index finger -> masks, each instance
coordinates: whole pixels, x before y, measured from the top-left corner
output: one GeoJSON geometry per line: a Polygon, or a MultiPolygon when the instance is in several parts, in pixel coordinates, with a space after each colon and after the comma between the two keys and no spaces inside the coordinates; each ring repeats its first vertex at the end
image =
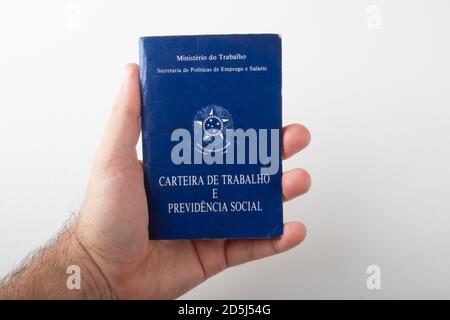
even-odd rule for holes
{"type": "Polygon", "coordinates": [[[290,157],[305,148],[309,144],[311,137],[309,132],[307,128],[302,125],[297,123],[298,124],[291,124],[283,128],[282,133],[282,151],[283,159],[286,159],[290,157]]]}

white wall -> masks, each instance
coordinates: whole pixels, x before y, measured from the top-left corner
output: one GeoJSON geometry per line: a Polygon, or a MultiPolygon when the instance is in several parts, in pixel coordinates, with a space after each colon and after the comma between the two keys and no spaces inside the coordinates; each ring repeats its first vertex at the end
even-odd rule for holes
{"type": "Polygon", "coordinates": [[[210,280],[184,297],[193,298],[450,298],[450,61],[450,1],[317,0],[303,1],[121,1],[46,1],[2,1],[0,7],[0,275],[5,275],[28,252],[56,233],[64,220],[81,204],[93,155],[120,82],[124,64],[138,60],[138,37],[143,35],[272,32],[283,35],[283,109],[285,122],[301,122],[309,127],[313,135],[311,147],[301,155],[287,162],[286,168],[298,166],[307,168],[313,176],[313,186],[309,194],[286,205],[286,219],[300,219],[308,226],[308,237],[300,247],[286,254],[232,269],[210,280]],[[382,290],[366,289],[366,267],[372,264],[381,266],[382,290]]]}

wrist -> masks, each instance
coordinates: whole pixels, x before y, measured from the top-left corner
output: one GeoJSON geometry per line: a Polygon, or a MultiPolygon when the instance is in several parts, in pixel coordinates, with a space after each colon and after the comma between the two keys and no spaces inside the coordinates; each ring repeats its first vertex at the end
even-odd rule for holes
{"type": "Polygon", "coordinates": [[[76,235],[74,225],[66,231],[52,244],[33,255],[33,258],[9,276],[7,281],[0,288],[0,299],[109,299],[114,298],[106,277],[79,240],[76,235]]]}
{"type": "Polygon", "coordinates": [[[79,270],[80,280],[80,289],[76,290],[81,290],[85,299],[116,299],[107,278],[89,251],[80,239],[76,231],[76,225],[74,225],[69,232],[68,236],[69,240],[70,254],[71,257],[69,261],[71,264],[66,267],[74,266],[73,270],[79,270]]]}

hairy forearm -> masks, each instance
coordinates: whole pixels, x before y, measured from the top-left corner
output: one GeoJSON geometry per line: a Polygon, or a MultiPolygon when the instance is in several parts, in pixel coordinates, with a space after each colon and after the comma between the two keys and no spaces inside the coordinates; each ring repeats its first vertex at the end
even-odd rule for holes
{"type": "Polygon", "coordinates": [[[73,226],[63,233],[51,244],[38,252],[31,258],[20,268],[7,277],[0,289],[0,299],[93,299],[112,298],[106,281],[101,272],[77,238],[73,231],[73,226]]]}

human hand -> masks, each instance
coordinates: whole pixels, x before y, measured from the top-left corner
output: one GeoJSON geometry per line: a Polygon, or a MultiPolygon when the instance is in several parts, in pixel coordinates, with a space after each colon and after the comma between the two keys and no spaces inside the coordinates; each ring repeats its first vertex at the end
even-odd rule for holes
{"type": "MultiPolygon", "coordinates": [[[[304,225],[298,222],[290,222],[285,225],[283,237],[276,239],[183,240],[148,240],[148,213],[146,193],[144,188],[143,167],[137,157],[136,146],[141,131],[139,70],[137,65],[131,64],[126,67],[125,79],[111,114],[94,163],[85,199],[79,219],[74,226],[73,234],[78,245],[84,249],[88,262],[86,268],[95,269],[88,272],[98,275],[89,279],[98,282],[93,287],[98,288],[100,297],[126,298],[176,298],[212,276],[229,267],[289,250],[300,243],[305,237],[306,231],[304,225]]],[[[288,158],[308,145],[310,138],[309,132],[302,125],[294,124],[283,128],[283,158],[288,158]]],[[[283,174],[282,183],[284,200],[290,200],[306,192],[310,186],[310,178],[307,172],[301,169],[294,169],[283,174]]]]}

